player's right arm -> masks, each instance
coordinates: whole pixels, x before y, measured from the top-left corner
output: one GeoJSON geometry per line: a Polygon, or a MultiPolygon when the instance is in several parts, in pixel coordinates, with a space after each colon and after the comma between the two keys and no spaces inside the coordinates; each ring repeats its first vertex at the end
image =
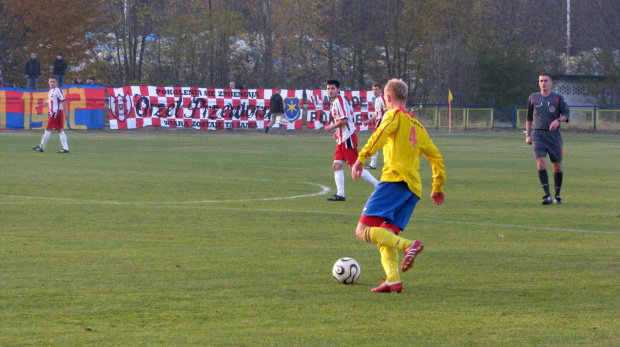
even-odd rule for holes
{"type": "Polygon", "coordinates": [[[370,124],[377,119],[378,115],[378,113],[375,113],[372,117],[365,121],[363,121],[363,125],[367,125],[370,124]]]}
{"type": "Polygon", "coordinates": [[[387,143],[389,135],[393,133],[398,127],[398,119],[396,116],[398,109],[394,109],[387,112],[384,116],[380,125],[373,133],[364,147],[360,151],[358,155],[358,161],[364,162],[373,155],[387,143]]]}
{"type": "Polygon", "coordinates": [[[531,135],[531,130],[533,118],[534,108],[534,103],[532,99],[532,94],[528,99],[528,105],[526,119],[525,126],[526,130],[526,137],[525,142],[530,145],[532,144],[531,135]]]}
{"type": "Polygon", "coordinates": [[[348,119],[352,116],[350,110],[346,106],[344,100],[341,96],[337,96],[336,100],[332,101],[331,115],[334,120],[334,124],[328,124],[323,128],[328,132],[334,129],[344,126],[348,123],[348,119]]]}
{"type": "Polygon", "coordinates": [[[349,120],[345,119],[341,119],[332,124],[328,124],[323,128],[328,132],[332,130],[343,126],[347,124],[349,120]]]}

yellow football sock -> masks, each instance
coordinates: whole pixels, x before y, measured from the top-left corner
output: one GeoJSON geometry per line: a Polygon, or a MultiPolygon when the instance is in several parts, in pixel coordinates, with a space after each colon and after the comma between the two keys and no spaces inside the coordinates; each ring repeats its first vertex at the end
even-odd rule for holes
{"type": "Polygon", "coordinates": [[[413,244],[413,241],[400,237],[389,231],[383,228],[377,227],[366,227],[364,234],[364,238],[366,242],[371,242],[381,246],[385,246],[403,251],[413,244]]]}
{"type": "Polygon", "coordinates": [[[381,262],[383,267],[386,274],[386,281],[392,283],[396,282],[400,282],[400,276],[398,268],[398,253],[396,249],[385,246],[379,246],[379,250],[381,254],[381,262]]]}

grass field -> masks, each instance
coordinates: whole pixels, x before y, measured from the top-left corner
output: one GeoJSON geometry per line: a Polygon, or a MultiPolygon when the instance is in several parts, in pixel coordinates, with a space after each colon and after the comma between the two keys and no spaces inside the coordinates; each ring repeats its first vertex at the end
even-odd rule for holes
{"type": "MultiPolygon", "coordinates": [[[[426,246],[412,270],[403,275],[403,294],[376,294],[369,292],[384,275],[376,246],[358,241],[353,231],[371,188],[366,182],[346,179],[347,202],[325,202],[335,189],[330,163],[335,141],[326,133],[301,132],[282,136],[249,131],[151,131],[68,131],[71,154],[61,155],[58,136],[53,134],[45,154],[30,150],[39,143],[42,131],[0,131],[0,346],[555,346],[620,346],[620,136],[565,133],[563,205],[542,206],[535,161],[520,132],[433,134],[447,165],[446,204],[435,207],[430,201],[430,169],[426,160],[422,163],[425,191],[403,236],[423,240],[426,246]],[[338,285],[331,276],[332,263],[344,256],[354,257],[363,269],[357,285],[338,285]]],[[[360,148],[370,135],[360,135],[360,148]]]]}

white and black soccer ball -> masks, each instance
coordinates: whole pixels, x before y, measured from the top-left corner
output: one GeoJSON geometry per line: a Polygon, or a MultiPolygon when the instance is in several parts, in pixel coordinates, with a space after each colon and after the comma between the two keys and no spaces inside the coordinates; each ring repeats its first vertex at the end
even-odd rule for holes
{"type": "Polygon", "coordinates": [[[334,264],[332,272],[334,279],[338,282],[342,284],[353,284],[357,282],[360,277],[361,273],[361,268],[357,261],[352,258],[346,257],[340,259],[334,264]]]}

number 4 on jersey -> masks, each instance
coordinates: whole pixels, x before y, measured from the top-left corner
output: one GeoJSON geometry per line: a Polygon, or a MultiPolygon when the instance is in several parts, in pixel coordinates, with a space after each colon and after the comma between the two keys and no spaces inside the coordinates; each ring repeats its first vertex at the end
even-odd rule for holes
{"type": "Polygon", "coordinates": [[[416,135],[415,127],[412,127],[411,130],[409,137],[409,141],[413,142],[412,143],[412,147],[415,148],[417,146],[417,142],[416,135]]]}

